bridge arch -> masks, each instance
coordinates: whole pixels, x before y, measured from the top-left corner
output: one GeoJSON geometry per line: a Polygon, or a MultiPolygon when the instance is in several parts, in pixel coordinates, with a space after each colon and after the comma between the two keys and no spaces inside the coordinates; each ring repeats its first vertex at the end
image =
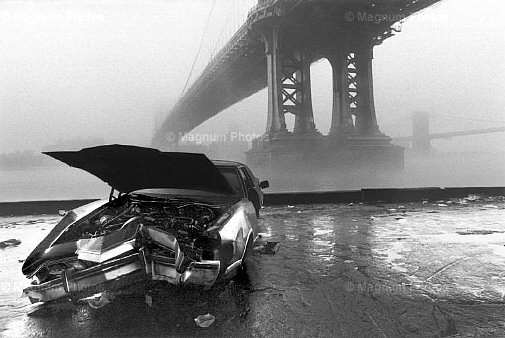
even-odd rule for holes
{"type": "Polygon", "coordinates": [[[311,87],[313,112],[315,125],[318,131],[325,135],[330,133],[332,108],[332,95],[333,91],[332,86],[333,79],[332,78],[332,68],[328,58],[321,58],[311,64],[310,68],[311,76],[311,87]]]}

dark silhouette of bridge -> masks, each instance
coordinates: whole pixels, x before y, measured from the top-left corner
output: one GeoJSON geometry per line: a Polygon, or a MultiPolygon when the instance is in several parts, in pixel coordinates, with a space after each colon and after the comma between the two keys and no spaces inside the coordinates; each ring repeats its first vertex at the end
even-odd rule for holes
{"type": "MultiPolygon", "coordinates": [[[[173,108],[153,138],[153,146],[167,149],[174,137],[167,138],[168,132],[178,135],[186,133],[223,110],[268,86],[268,115],[265,136],[253,143],[253,148],[248,154],[249,161],[259,163],[278,154],[324,154],[331,153],[338,157],[339,151],[363,152],[362,157],[368,157],[378,154],[384,159],[403,165],[403,149],[391,144],[391,139],[379,130],[374,104],[372,70],[373,48],[399,31],[395,26],[399,21],[441,0],[259,0],[257,5],[250,10],[247,20],[206,67],[194,83],[173,108]],[[329,135],[323,136],[317,131],[313,118],[311,92],[310,64],[325,57],[331,65],[333,76],[333,94],[332,121],[329,135]],[[293,130],[287,130],[285,114],[292,114],[296,117],[293,130]]],[[[258,114],[265,113],[259,107],[258,114]]]]}

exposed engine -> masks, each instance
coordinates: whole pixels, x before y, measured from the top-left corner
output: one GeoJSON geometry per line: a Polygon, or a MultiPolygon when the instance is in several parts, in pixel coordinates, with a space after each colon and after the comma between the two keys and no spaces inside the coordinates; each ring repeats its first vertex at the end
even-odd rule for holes
{"type": "Polygon", "coordinates": [[[58,240],[56,244],[82,239],[91,238],[107,235],[122,228],[126,222],[134,217],[138,217],[150,224],[155,223],[157,227],[169,232],[180,240],[184,240],[190,233],[200,232],[206,229],[221,213],[220,208],[201,203],[184,201],[171,201],[167,202],[138,200],[132,198],[125,201],[122,205],[116,206],[109,206],[100,210],[93,215],[82,220],[71,226],[58,240]]]}
{"type": "MultiPolygon", "coordinates": [[[[201,243],[207,243],[209,239],[205,230],[222,214],[221,207],[185,200],[152,200],[128,196],[119,200],[114,201],[104,208],[98,210],[94,213],[70,226],[53,245],[57,245],[70,242],[76,242],[81,239],[95,238],[108,235],[121,230],[130,222],[134,220],[140,225],[159,228],[177,239],[180,248],[185,255],[187,259],[198,261],[202,259],[202,254],[205,255],[201,243]]],[[[152,245],[139,236],[138,246],[148,246],[150,252],[165,256],[173,254],[163,248],[152,245]]],[[[50,267],[51,275],[57,275],[66,265],[50,267]]]]}

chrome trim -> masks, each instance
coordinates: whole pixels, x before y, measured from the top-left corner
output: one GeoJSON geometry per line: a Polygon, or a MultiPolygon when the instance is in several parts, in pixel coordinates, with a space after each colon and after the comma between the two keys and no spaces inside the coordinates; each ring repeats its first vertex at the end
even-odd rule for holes
{"type": "MultiPolygon", "coordinates": [[[[254,235],[252,229],[250,229],[247,237],[245,247],[243,252],[242,255],[241,261],[243,261],[245,257],[246,252],[250,237],[254,235]]],[[[254,243],[251,244],[254,245],[254,243]]]]}
{"type": "Polygon", "coordinates": [[[35,286],[31,286],[23,290],[23,294],[27,295],[40,301],[48,301],[60,298],[65,297],[74,292],[88,292],[97,293],[90,290],[106,282],[112,281],[120,277],[128,275],[142,268],[139,254],[134,254],[111,262],[105,263],[88,269],[76,271],[73,273],[69,270],[64,270],[61,277],[35,286]]]}
{"type": "Polygon", "coordinates": [[[70,293],[69,283],[68,276],[68,272],[66,268],[62,273],[62,281],[63,287],[66,293],[70,293]]]}
{"type": "Polygon", "coordinates": [[[80,260],[88,261],[96,263],[102,263],[120,255],[126,253],[135,249],[135,239],[116,245],[105,251],[101,252],[95,252],[91,251],[81,248],[76,251],[78,255],[77,258],[80,260]]]}
{"type": "Polygon", "coordinates": [[[175,285],[182,283],[206,286],[211,286],[215,283],[220,271],[220,261],[209,260],[198,262],[192,262],[186,271],[182,274],[177,271],[175,265],[155,261],[141,252],[110,262],[104,263],[85,270],[81,270],[77,271],[69,269],[64,270],[60,278],[38,285],[29,287],[23,290],[23,294],[29,296],[36,302],[44,302],[63,298],[75,293],[83,297],[89,296],[96,293],[101,290],[101,286],[110,283],[114,283],[120,277],[132,276],[136,280],[141,280],[147,277],[152,280],[162,280],[175,285]]]}
{"type": "Polygon", "coordinates": [[[242,264],[242,259],[240,259],[238,260],[233,263],[226,269],[225,274],[227,274],[242,264]]]}
{"type": "Polygon", "coordinates": [[[186,271],[182,274],[180,278],[182,283],[208,286],[212,286],[215,282],[219,274],[221,264],[219,260],[206,260],[199,262],[192,262],[186,271]]]}
{"type": "Polygon", "coordinates": [[[171,284],[179,284],[180,280],[181,274],[177,272],[175,267],[170,265],[165,264],[161,264],[151,260],[151,276],[152,280],[163,280],[168,282],[171,284]]]}

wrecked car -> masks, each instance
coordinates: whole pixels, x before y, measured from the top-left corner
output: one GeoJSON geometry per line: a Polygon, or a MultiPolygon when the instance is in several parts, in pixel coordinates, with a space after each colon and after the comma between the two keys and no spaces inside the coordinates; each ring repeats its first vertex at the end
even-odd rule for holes
{"type": "Polygon", "coordinates": [[[93,307],[100,307],[124,289],[137,283],[159,282],[174,285],[191,285],[207,287],[234,277],[243,267],[245,258],[251,251],[258,230],[257,217],[262,201],[261,187],[269,186],[266,181],[260,183],[245,165],[235,162],[216,162],[217,166],[203,154],[164,152],[154,149],[122,145],[110,145],[65,152],[51,152],[45,153],[71,166],[85,170],[109,184],[112,188],[109,199],[96,201],[68,212],[26,259],[22,268],[23,274],[34,281],[24,292],[33,303],[53,301],[62,299],[85,300],[93,307]]]}

